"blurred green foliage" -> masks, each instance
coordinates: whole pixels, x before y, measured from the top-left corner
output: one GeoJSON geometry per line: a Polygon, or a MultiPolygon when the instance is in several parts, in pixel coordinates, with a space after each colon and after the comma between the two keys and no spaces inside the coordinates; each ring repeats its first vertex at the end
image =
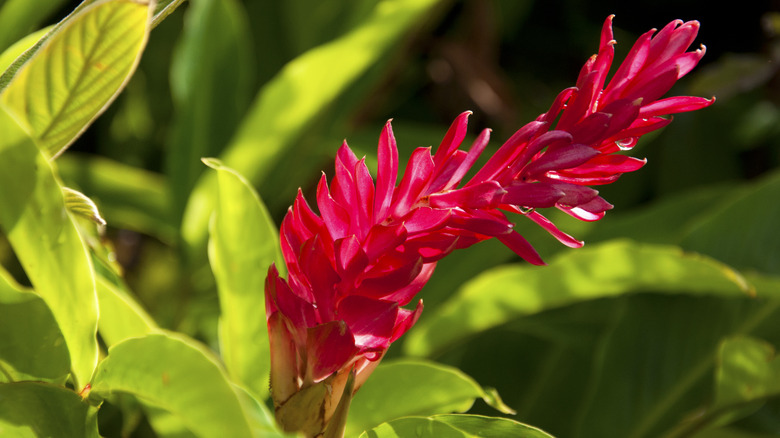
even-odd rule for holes
{"type": "MultiPolygon", "coordinates": [[[[97,418],[104,436],[180,436],[210,430],[209,419],[183,426],[174,418],[190,405],[161,393],[153,366],[130,376],[110,369],[124,355],[154,364],[157,354],[190,358],[189,382],[203,380],[228,403],[250,413],[234,426],[261,434],[272,429],[267,411],[252,397],[264,397],[262,383],[246,381],[247,359],[224,359],[227,372],[215,365],[236,338],[263,332],[262,284],[267,266],[245,267],[238,286],[214,280],[231,269],[208,258],[209,222],[214,212],[265,218],[255,225],[243,220],[212,225],[212,251],[267,239],[230,234],[231,227],[257,227],[257,233],[281,220],[299,187],[309,195],[321,172],[332,173],[332,158],[343,139],[371,164],[381,126],[392,117],[403,163],[414,147],[436,145],[457,113],[472,109],[470,133],[492,127],[495,148],[516,129],[546,110],[560,89],[573,85],[582,62],[596,50],[602,19],[614,12],[619,57],[638,35],[676,18],[701,20],[700,41],[708,46],[704,61],[673,92],[718,98],[714,107],[680,116],[659,134],[643,139],[632,153],[649,158],[646,167],[601,190],[616,207],[601,222],[584,224],[558,213],[550,216],[562,229],[587,242],[586,249],[570,250],[519,216],[517,227],[551,264],[545,268],[526,267],[497,242],[487,242],[444,259],[422,294],[427,308],[417,326],[387,356],[423,356],[462,370],[471,392],[459,405],[483,397],[482,385],[493,387],[517,413],[513,418],[560,437],[759,437],[780,435],[780,395],[773,349],[780,345],[780,119],[777,64],[780,56],[780,13],[763,0],[722,9],[700,1],[608,2],[505,0],[418,1],[334,0],[192,0],[160,2],[140,65],[113,104],[55,162],[62,182],[92,198],[108,225],[103,235],[77,222],[90,247],[99,301],[101,348],[120,344],[98,368],[95,397],[107,399],[97,418]],[[252,199],[252,185],[267,209],[231,213],[225,195],[252,199]],[[256,285],[247,301],[224,300],[225,288],[256,285]],[[245,320],[232,339],[218,328],[229,313],[245,320]],[[200,158],[218,157],[225,162],[210,170],[200,158]],[[195,347],[182,336],[200,340],[206,347],[195,347]],[[232,168],[247,178],[237,183],[232,168]]],[[[22,311],[41,323],[28,333],[58,347],[40,350],[48,365],[20,363],[3,382],[34,376],[51,383],[0,386],[0,394],[42,394],[66,407],[53,418],[67,422],[71,412],[91,418],[93,409],[61,387],[66,367],[61,337],[78,337],[76,323],[67,318],[79,301],[58,302],[52,286],[37,278],[12,234],[7,232],[0,243],[0,262],[12,276],[0,271],[0,350],[16,358],[14,337],[27,322],[6,317],[22,311]]],[[[61,20],[81,2],[0,0],[0,52],[30,33],[61,20]]],[[[430,410],[401,413],[423,419],[387,423],[365,434],[384,437],[424,427],[463,437],[489,425],[483,417],[436,417],[454,403],[450,399],[430,410]]],[[[6,188],[32,176],[18,165],[0,179],[6,188]]],[[[30,396],[13,413],[22,417],[41,408],[30,396]]],[[[477,402],[470,413],[501,416],[493,407],[477,402]]],[[[81,384],[88,379],[88,366],[73,364],[81,384]]],[[[364,418],[354,418],[351,433],[370,423],[364,418]]],[[[543,436],[542,432],[524,429],[522,436],[543,436]]],[[[40,158],[30,156],[19,162],[31,166],[40,158]]],[[[35,39],[13,48],[18,55],[35,39]]],[[[85,260],[60,255],[77,266],[85,260]]]]}

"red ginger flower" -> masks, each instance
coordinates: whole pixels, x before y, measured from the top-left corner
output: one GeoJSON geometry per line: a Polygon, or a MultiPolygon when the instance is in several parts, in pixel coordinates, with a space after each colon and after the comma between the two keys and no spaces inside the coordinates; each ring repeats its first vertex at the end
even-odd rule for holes
{"type": "Polygon", "coordinates": [[[412,154],[400,183],[396,186],[398,154],[390,122],[386,124],[379,139],[377,180],[375,184],[363,159],[358,159],[345,142],[337,153],[333,180],[329,188],[324,173],[317,188],[318,215],[311,210],[300,192],[281,224],[282,251],[289,273],[286,282],[272,265],[266,281],[266,310],[272,350],[271,387],[279,421],[285,428],[315,435],[323,430],[333,414],[350,372],[355,376],[349,392],[356,391],[379,362],[389,346],[414,324],[422,311],[421,299],[413,310],[404,309],[429,279],[438,260],[453,251],[495,237],[531,264],[544,264],[532,246],[514,228],[503,211],[522,213],[568,246],[578,247],[583,244],[559,230],[535,209],[555,207],[585,221],[599,220],[611,206],[590,186],[611,183],[623,173],[640,169],[646,161],[616,153],[631,148],[642,135],[665,126],[672,120],[661,116],[704,108],[715,100],[689,96],[660,99],[678,80],[692,69],[704,54],[704,48],[687,52],[698,31],[698,22],[673,21],[655,35],[654,29],[641,36],[608,84],[604,85],[614,56],[611,16],[603,26],[599,51],[585,63],[575,86],[560,93],[549,110],[516,132],[466,184],[460,184],[488,143],[490,130],[482,131],[468,151],[458,149],[466,135],[468,111],[455,120],[433,156],[430,148],[417,148],[412,154]],[[302,406],[305,392],[326,384],[327,393],[305,421],[289,412],[302,406]]]}

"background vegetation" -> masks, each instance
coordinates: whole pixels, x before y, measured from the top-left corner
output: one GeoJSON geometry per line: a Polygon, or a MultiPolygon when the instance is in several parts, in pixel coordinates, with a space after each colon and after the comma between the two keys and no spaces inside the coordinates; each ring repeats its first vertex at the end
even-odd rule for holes
{"type": "MultiPolygon", "coordinates": [[[[614,12],[618,54],[625,53],[639,34],[677,18],[702,21],[699,39],[709,50],[701,65],[674,90],[675,94],[717,96],[717,104],[694,114],[681,115],[659,134],[641,141],[632,154],[649,158],[646,167],[601,191],[616,207],[601,222],[585,224],[551,212],[560,228],[587,242],[582,250],[570,250],[518,216],[518,228],[548,261],[549,267],[535,268],[523,264],[499,244],[488,242],[446,258],[421,294],[427,308],[417,326],[391,349],[387,359],[421,357],[456,367],[486,387],[494,387],[517,413],[513,418],[561,437],[640,437],[647,436],[760,437],[780,434],[780,360],[773,357],[780,340],[780,113],[777,106],[780,17],[773,2],[757,1],[724,8],[700,1],[615,2],[482,0],[406,2],[289,0],[283,1],[193,0],[182,5],[152,30],[138,70],[110,108],[56,161],[62,181],[93,199],[108,224],[95,247],[156,325],[192,337],[219,352],[220,301],[207,247],[217,172],[202,164],[201,157],[216,157],[249,179],[278,225],[299,186],[310,194],[321,172],[332,172],[333,155],[343,139],[372,161],[381,126],[391,117],[403,160],[417,146],[437,145],[456,114],[471,109],[471,134],[490,126],[495,148],[515,130],[545,111],[559,90],[572,85],[582,64],[596,49],[603,19],[614,12]],[[738,367],[747,356],[752,366],[738,367]]],[[[80,3],[51,0],[31,15],[14,16],[13,0],[0,0],[0,52],[28,33],[62,19],[80,3]]],[[[165,436],[149,411],[136,411],[113,398],[100,411],[101,432],[107,436],[165,436]]],[[[0,240],[0,262],[21,284],[29,284],[9,244],[0,240]]],[[[469,412],[497,416],[495,409],[479,402],[469,412]]],[[[243,316],[264,323],[264,310],[257,306],[243,316]]],[[[256,278],[245,284],[262,285],[266,267],[257,265],[256,278]]]]}

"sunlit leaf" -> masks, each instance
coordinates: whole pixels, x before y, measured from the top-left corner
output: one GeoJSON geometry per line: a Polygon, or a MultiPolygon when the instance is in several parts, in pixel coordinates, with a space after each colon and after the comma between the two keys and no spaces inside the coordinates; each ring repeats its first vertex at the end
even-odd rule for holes
{"type": "Polygon", "coordinates": [[[0,108],[0,167],[0,223],[35,290],[47,303],[66,341],[76,382],[81,386],[88,381],[97,362],[97,344],[96,337],[98,309],[92,267],[87,251],[74,223],[66,209],[63,194],[53,166],[12,119],[0,108]]]}
{"type": "Polygon", "coordinates": [[[44,381],[63,384],[70,371],[70,360],[64,339],[50,310],[39,296],[16,283],[5,270],[0,267],[0,382],[28,380],[44,381]]]}
{"type": "Polygon", "coordinates": [[[218,173],[217,204],[211,228],[211,237],[209,247],[209,258],[217,282],[220,305],[220,345],[223,359],[229,372],[257,396],[264,399],[268,393],[268,377],[270,370],[268,337],[265,316],[265,298],[264,291],[265,273],[273,261],[283,272],[284,268],[276,228],[264,205],[247,181],[234,171],[223,166],[217,160],[203,160],[218,173]]]}
{"type": "Polygon", "coordinates": [[[101,338],[110,347],[130,337],[139,337],[154,331],[157,327],[154,321],[138,303],[123,290],[101,277],[98,277],[96,282],[100,313],[100,317],[98,327],[101,338]]]}
{"type": "Polygon", "coordinates": [[[0,71],[4,71],[9,68],[16,58],[31,47],[49,31],[52,27],[48,27],[32,33],[19,40],[0,53],[0,71]]]}
{"type": "Polygon", "coordinates": [[[45,43],[17,72],[2,94],[2,101],[48,155],[57,156],[115,99],[136,67],[147,39],[149,30],[150,10],[148,2],[128,0],[107,0],[95,3],[69,18],[63,26],[54,28],[45,43]]]}
{"type": "MultiPolygon", "coordinates": [[[[412,415],[423,416],[456,412],[467,412],[475,400],[481,398],[492,403],[494,395],[483,388],[470,377],[455,368],[430,362],[415,360],[402,360],[381,364],[372,374],[355,396],[350,409],[346,432],[346,436],[354,436],[363,430],[393,419],[412,415]]],[[[501,404],[495,404],[496,408],[508,413],[512,413],[511,409],[501,404]]]]}
{"type": "Polygon", "coordinates": [[[437,309],[435,314],[420,322],[409,334],[404,346],[407,352],[414,355],[429,355],[438,352],[467,337],[523,316],[582,301],[650,290],[658,292],[696,294],[712,294],[722,296],[745,296],[750,290],[743,278],[735,271],[715,261],[699,255],[683,253],[679,248],[641,244],[624,240],[618,240],[565,253],[545,267],[521,265],[501,266],[485,272],[464,285],[450,301],[437,309]]]}
{"type": "Polygon", "coordinates": [[[250,422],[239,398],[221,367],[206,349],[180,335],[157,333],[138,338],[128,339],[113,346],[108,355],[100,364],[93,379],[90,397],[105,398],[116,392],[132,394],[142,401],[161,408],[175,415],[196,436],[216,436],[247,437],[252,436],[250,422]]]}
{"type": "Polygon", "coordinates": [[[106,225],[106,221],[103,218],[94,202],[88,197],[79,191],[65,187],[63,190],[66,208],[73,214],[77,216],[80,216],[102,226],[106,225]]]}
{"type": "Polygon", "coordinates": [[[428,438],[475,438],[479,437],[492,438],[552,438],[552,436],[536,428],[509,419],[471,415],[437,415],[430,417],[410,417],[402,418],[382,424],[361,434],[359,438],[405,438],[409,437],[428,438]]]}
{"type": "Polygon", "coordinates": [[[36,382],[0,383],[0,436],[25,438],[52,437],[72,437],[99,438],[96,408],[89,406],[77,393],[59,386],[36,382]]]}

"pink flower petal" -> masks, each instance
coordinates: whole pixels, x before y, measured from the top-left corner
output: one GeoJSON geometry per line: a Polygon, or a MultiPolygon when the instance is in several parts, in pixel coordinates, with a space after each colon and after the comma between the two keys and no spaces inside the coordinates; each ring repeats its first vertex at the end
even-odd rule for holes
{"type": "Polygon", "coordinates": [[[396,340],[413,326],[419,318],[423,309],[423,301],[419,300],[416,308],[412,311],[401,308],[398,309],[397,317],[394,326],[394,330],[390,342],[394,342],[396,340]]]}
{"type": "Polygon", "coordinates": [[[271,364],[270,379],[271,393],[275,401],[285,401],[299,390],[296,345],[291,334],[288,329],[283,314],[275,312],[268,317],[267,321],[270,345],[270,360],[271,364]]]}
{"type": "Polygon", "coordinates": [[[398,152],[390,121],[388,121],[385,126],[380,136],[377,155],[378,161],[377,179],[373,213],[373,223],[379,223],[383,221],[389,213],[392,198],[398,171],[398,152]]]}
{"type": "Polygon", "coordinates": [[[429,197],[429,201],[430,205],[436,208],[455,208],[459,207],[480,209],[491,208],[495,208],[500,202],[502,196],[507,192],[496,181],[488,181],[479,184],[460,189],[437,193],[429,197]]]}
{"type": "Polygon", "coordinates": [[[306,348],[307,366],[305,382],[318,382],[347,366],[358,352],[353,335],[344,321],[332,321],[308,329],[306,348]]]}
{"type": "Polygon", "coordinates": [[[330,194],[324,173],[320,180],[317,191],[317,204],[319,208],[321,216],[330,236],[334,240],[345,237],[349,234],[351,221],[349,212],[336,202],[330,194]]]}
{"type": "Polygon", "coordinates": [[[399,309],[397,302],[379,300],[363,296],[353,295],[344,298],[338,305],[338,316],[344,320],[349,327],[355,339],[355,344],[361,352],[365,350],[385,350],[389,347],[399,309]]]}
{"type": "Polygon", "coordinates": [[[388,254],[381,258],[374,266],[364,273],[362,281],[356,293],[375,298],[386,298],[387,295],[410,284],[422,270],[423,264],[421,257],[411,258],[401,258],[394,254],[388,254]]]}
{"type": "Polygon", "coordinates": [[[530,263],[536,265],[545,265],[544,262],[530,243],[517,232],[514,232],[499,236],[498,237],[499,240],[519,256],[530,263]]]}
{"type": "Polygon", "coordinates": [[[545,183],[528,183],[516,182],[507,188],[507,192],[502,199],[502,203],[524,207],[535,208],[546,208],[553,207],[566,193],[553,184],[545,183]]]}
{"type": "Polygon", "coordinates": [[[586,162],[595,156],[599,155],[599,151],[582,144],[573,144],[555,151],[549,151],[530,164],[524,169],[523,173],[530,176],[542,174],[551,170],[566,169],[575,167],[586,162]]]}
{"type": "Polygon", "coordinates": [[[394,192],[391,210],[391,216],[396,217],[401,217],[406,214],[417,201],[419,197],[428,184],[434,168],[433,160],[430,154],[430,148],[417,148],[412,154],[401,182],[394,192]]]}
{"type": "Polygon", "coordinates": [[[571,236],[561,231],[548,219],[539,213],[534,211],[525,216],[539,225],[563,244],[572,248],[578,248],[583,246],[584,242],[575,239],[571,236]]]}
{"type": "Polygon", "coordinates": [[[441,167],[458,148],[466,136],[467,131],[468,117],[472,114],[469,110],[460,114],[453,122],[444,137],[433,158],[434,165],[437,167],[441,167]]]}

